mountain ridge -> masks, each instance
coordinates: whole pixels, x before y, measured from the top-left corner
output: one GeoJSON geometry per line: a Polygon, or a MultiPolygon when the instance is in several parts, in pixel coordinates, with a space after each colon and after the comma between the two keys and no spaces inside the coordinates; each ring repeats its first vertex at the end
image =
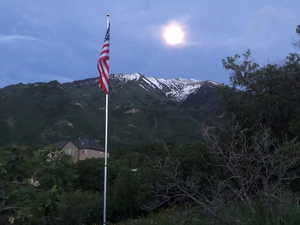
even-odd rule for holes
{"type": "MultiPolygon", "coordinates": [[[[167,79],[149,77],[139,74],[124,75],[112,75],[110,81],[110,92],[109,96],[110,102],[110,132],[109,139],[112,146],[116,147],[150,143],[159,141],[176,142],[187,142],[198,139],[200,126],[209,118],[213,118],[216,110],[211,104],[216,105],[216,90],[221,86],[207,81],[199,81],[192,79],[167,79]],[[206,98],[201,98],[203,92],[206,98]]],[[[72,140],[80,138],[86,138],[103,142],[104,130],[105,95],[97,88],[97,77],[88,79],[64,83],[53,81],[46,83],[39,83],[11,85],[0,89],[0,141],[0,145],[27,144],[49,144],[64,140],[72,140]]]]}
{"type": "MultiPolygon", "coordinates": [[[[188,95],[193,93],[197,91],[203,84],[207,84],[216,85],[216,86],[221,85],[220,83],[208,80],[203,80],[205,81],[189,78],[179,78],[181,77],[173,78],[159,78],[152,76],[147,76],[140,73],[131,73],[133,74],[125,73],[119,73],[110,75],[110,80],[117,80],[125,82],[131,81],[140,82],[140,86],[146,90],[151,91],[150,87],[158,89],[165,93],[166,96],[173,98],[178,101],[182,101],[186,99],[188,95]]],[[[59,82],[55,80],[47,82],[38,82],[26,84],[20,83],[7,86],[0,89],[21,85],[22,86],[36,86],[52,82],[57,82],[62,85],[67,84],[74,84],[78,85],[89,84],[95,85],[93,84],[97,83],[98,78],[87,78],[87,79],[71,81],[72,82],[59,82]]]]}

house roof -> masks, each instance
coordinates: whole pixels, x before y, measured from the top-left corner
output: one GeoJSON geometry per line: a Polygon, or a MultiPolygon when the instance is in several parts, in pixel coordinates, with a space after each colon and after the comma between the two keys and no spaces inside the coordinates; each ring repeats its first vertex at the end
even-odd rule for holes
{"type": "Polygon", "coordinates": [[[73,142],[75,146],[76,145],[79,149],[90,149],[100,151],[104,151],[103,147],[95,140],[85,139],[81,139],[81,138],[73,142]]]}
{"type": "Polygon", "coordinates": [[[57,142],[53,145],[56,147],[54,148],[61,149],[70,141],[60,141],[58,142],[57,142]]]}
{"type": "Polygon", "coordinates": [[[104,148],[100,145],[98,141],[89,139],[84,139],[80,138],[74,141],[61,141],[54,144],[56,148],[61,149],[68,143],[71,142],[79,149],[90,149],[98,151],[104,151],[104,148]]]}

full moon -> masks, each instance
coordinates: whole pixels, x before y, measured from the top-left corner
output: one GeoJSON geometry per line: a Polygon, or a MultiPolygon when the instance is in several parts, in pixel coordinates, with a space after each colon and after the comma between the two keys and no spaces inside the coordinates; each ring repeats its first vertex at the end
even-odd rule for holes
{"type": "Polygon", "coordinates": [[[185,34],[182,27],[178,24],[177,23],[173,23],[168,25],[164,28],[163,35],[163,37],[167,44],[172,45],[177,45],[182,44],[184,43],[185,35],[185,34]]]}

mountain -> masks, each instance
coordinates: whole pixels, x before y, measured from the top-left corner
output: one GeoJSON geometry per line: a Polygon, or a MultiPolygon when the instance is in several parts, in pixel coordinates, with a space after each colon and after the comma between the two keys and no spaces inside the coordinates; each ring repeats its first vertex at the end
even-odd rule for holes
{"type": "MultiPolygon", "coordinates": [[[[203,123],[217,117],[219,101],[218,90],[221,85],[211,81],[200,81],[192,79],[166,79],[150,77],[139,74],[117,74],[110,76],[109,114],[109,143],[112,148],[119,148],[126,146],[138,145],[163,141],[177,143],[186,143],[200,138],[200,128],[203,123]]],[[[105,98],[97,86],[97,78],[93,78],[67,83],[60,83],[56,81],[45,83],[19,84],[10,86],[0,89],[0,142],[0,146],[7,145],[22,144],[41,145],[54,143],[66,140],[75,140],[81,138],[96,140],[103,145],[104,133],[105,98]]]]}
{"type": "Polygon", "coordinates": [[[171,99],[176,101],[180,101],[184,100],[191,94],[197,91],[201,87],[206,84],[214,85],[216,86],[221,84],[211,81],[201,81],[193,79],[184,79],[180,78],[172,79],[167,79],[151,77],[144,76],[140,74],[120,74],[114,75],[112,77],[113,80],[120,80],[124,82],[133,81],[137,81],[140,87],[141,87],[147,91],[153,91],[153,89],[160,90],[167,97],[171,99]]]}

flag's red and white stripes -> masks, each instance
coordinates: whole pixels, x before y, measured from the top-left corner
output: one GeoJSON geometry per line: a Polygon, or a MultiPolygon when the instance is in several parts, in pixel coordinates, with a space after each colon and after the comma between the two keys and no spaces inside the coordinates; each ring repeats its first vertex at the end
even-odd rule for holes
{"type": "Polygon", "coordinates": [[[108,94],[109,90],[109,51],[110,43],[109,45],[110,33],[110,25],[109,25],[107,30],[103,46],[101,51],[100,56],[97,63],[97,68],[100,76],[99,79],[99,86],[103,91],[106,94],[108,94]]]}

